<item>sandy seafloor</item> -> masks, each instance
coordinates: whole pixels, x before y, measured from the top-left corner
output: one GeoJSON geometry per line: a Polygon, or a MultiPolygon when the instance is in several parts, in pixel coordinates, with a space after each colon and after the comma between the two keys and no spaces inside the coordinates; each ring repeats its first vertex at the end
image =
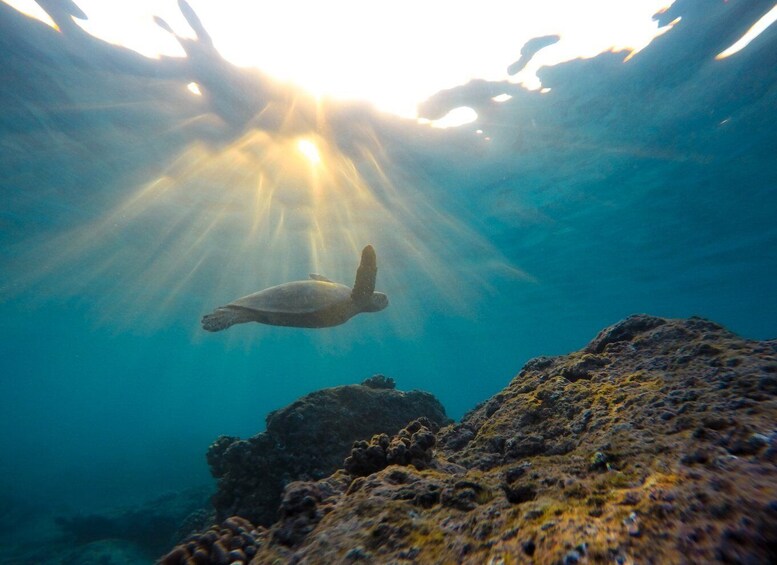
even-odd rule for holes
{"type": "Polygon", "coordinates": [[[167,494],[212,484],[203,454],[219,434],[249,436],[262,430],[266,413],[318,388],[358,382],[375,373],[392,375],[402,389],[423,389],[438,397],[454,420],[502,388],[529,358],[578,350],[600,329],[638,311],[666,317],[704,316],[750,339],[777,336],[777,159],[777,103],[774,25],[734,57],[714,59],[772,6],[768,1],[715,3],[678,1],[661,20],[683,20],[626,63],[618,52],[543,69],[538,73],[549,93],[521,91],[505,83],[473,82],[441,93],[424,107],[430,117],[465,104],[479,111],[478,122],[442,131],[375,112],[366,105],[327,101],[325,126],[312,127],[305,96],[253,71],[237,69],[195,43],[188,59],[153,61],[94,39],[63,23],[61,34],[0,4],[0,247],[3,256],[0,290],[0,512],[4,550],[23,557],[21,546],[42,546],[59,536],[54,518],[136,506],[167,494]],[[392,301],[385,313],[359,315],[343,326],[323,331],[245,325],[207,336],[198,326],[201,315],[238,296],[316,272],[351,285],[362,245],[378,249],[378,286],[392,301]],[[315,173],[292,151],[299,135],[315,140],[328,169],[315,173]],[[194,98],[184,86],[194,80],[205,94],[194,98]],[[501,105],[490,99],[503,91],[514,97],[501,105]]]}

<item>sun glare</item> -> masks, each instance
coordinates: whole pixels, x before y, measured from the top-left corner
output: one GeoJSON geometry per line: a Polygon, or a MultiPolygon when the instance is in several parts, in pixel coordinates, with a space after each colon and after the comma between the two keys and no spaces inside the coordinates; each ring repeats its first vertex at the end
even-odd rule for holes
{"type": "MultiPolygon", "coordinates": [[[[295,83],[314,95],[369,101],[380,110],[414,119],[417,105],[438,91],[478,78],[486,80],[509,80],[535,90],[542,87],[535,73],[543,65],[552,65],[580,57],[592,57],[607,50],[622,50],[633,55],[669,27],[659,28],[652,15],[667,8],[673,0],[619,0],[507,2],[503,0],[471,0],[453,3],[448,0],[403,0],[366,2],[362,0],[298,1],[269,0],[261,3],[248,0],[188,0],[224,58],[237,65],[259,68],[273,77],[295,83]],[[561,41],[540,51],[518,75],[509,77],[506,69],[520,57],[521,48],[528,39],[549,34],[561,35],[561,41]]],[[[185,55],[174,36],[153,22],[154,15],[164,19],[179,37],[193,37],[193,32],[174,0],[135,0],[131,2],[100,0],[78,0],[78,5],[88,16],[88,20],[74,20],[83,30],[106,41],[132,49],[149,57],[185,55]]],[[[49,18],[33,1],[5,0],[9,4],[40,19],[49,18]]]]}
{"type": "Polygon", "coordinates": [[[453,109],[443,117],[437,120],[430,120],[420,119],[419,123],[429,123],[433,128],[444,129],[464,125],[476,121],[478,117],[477,111],[470,107],[463,106],[453,109]]]}
{"type": "Polygon", "coordinates": [[[762,17],[737,41],[728,48],[714,57],[717,61],[728,57],[742,50],[752,41],[777,20],[777,4],[769,12],[762,17]]]}
{"type": "Polygon", "coordinates": [[[307,139],[300,139],[297,143],[297,150],[309,161],[311,165],[317,165],[322,161],[317,147],[315,143],[307,139]]]}
{"type": "Polygon", "coordinates": [[[59,30],[57,25],[39,4],[33,0],[1,0],[6,4],[20,12],[28,16],[38,20],[46,24],[55,29],[59,30]]]}
{"type": "Polygon", "coordinates": [[[78,0],[78,5],[88,16],[88,20],[74,20],[86,32],[110,43],[128,48],[150,58],[158,58],[162,55],[178,57],[185,57],[185,52],[173,36],[154,23],[153,16],[163,17],[181,37],[194,38],[193,34],[177,6],[176,2],[172,0],[155,1],[151,0],[133,0],[133,2],[124,2],[100,0],[78,0]]]}

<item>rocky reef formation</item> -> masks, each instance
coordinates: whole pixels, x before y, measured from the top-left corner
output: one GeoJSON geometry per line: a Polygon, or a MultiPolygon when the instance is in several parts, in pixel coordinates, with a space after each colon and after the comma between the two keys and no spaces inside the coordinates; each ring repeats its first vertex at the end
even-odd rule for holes
{"type": "Polygon", "coordinates": [[[237,516],[233,516],[223,521],[221,527],[213,526],[202,533],[194,533],[188,536],[169,553],[163,558],[162,563],[193,563],[197,564],[222,563],[246,563],[256,554],[256,539],[264,529],[260,527],[258,531],[250,522],[237,516]]]}
{"type": "MultiPolygon", "coordinates": [[[[382,449],[384,457],[391,440],[381,436],[354,445],[349,466],[319,481],[292,481],[284,490],[277,523],[253,531],[253,563],[554,563],[680,563],[697,562],[764,563],[777,561],[777,341],[747,341],[711,322],[697,318],[673,320],[644,316],[633,316],[601,332],[585,349],[565,356],[532,359],[504,390],[466,415],[461,422],[436,432],[434,456],[390,465],[352,468],[354,455],[382,449]]],[[[185,562],[167,557],[165,563],[185,562]]]]}
{"type": "Polygon", "coordinates": [[[346,472],[354,476],[366,476],[383,469],[390,465],[405,465],[412,464],[419,469],[427,468],[432,459],[432,449],[436,444],[435,432],[439,427],[425,417],[412,422],[391,438],[386,434],[375,435],[369,442],[363,441],[355,442],[350,454],[345,460],[343,465],[346,472]]]}
{"type": "Polygon", "coordinates": [[[212,474],[218,481],[217,493],[212,497],[217,520],[221,521],[230,516],[237,515],[259,525],[269,526],[276,519],[284,485],[297,480],[315,480],[328,476],[341,466],[354,441],[377,434],[395,434],[410,421],[422,417],[427,418],[430,425],[439,426],[449,422],[442,405],[430,394],[419,391],[396,391],[393,379],[376,374],[359,385],[348,385],[325,389],[306,395],[285,408],[270,413],[266,420],[266,431],[245,440],[222,435],[209,448],[207,458],[212,474]]]}

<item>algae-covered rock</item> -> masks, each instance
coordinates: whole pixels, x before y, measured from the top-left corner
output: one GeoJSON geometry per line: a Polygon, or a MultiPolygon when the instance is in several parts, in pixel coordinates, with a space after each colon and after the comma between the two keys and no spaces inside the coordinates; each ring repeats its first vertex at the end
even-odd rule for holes
{"type": "MultiPolygon", "coordinates": [[[[390,436],[363,434],[343,469],[322,480],[290,482],[284,491],[278,520],[262,534],[251,563],[468,563],[777,563],[777,391],[773,385],[777,367],[777,341],[747,341],[712,322],[697,318],[674,320],[639,315],[605,329],[583,350],[564,356],[534,359],[500,392],[471,411],[458,423],[438,430],[433,442],[425,436],[419,444],[425,456],[419,464],[389,460],[390,436]]],[[[407,451],[414,435],[425,428],[416,422],[397,436],[407,451]]]]}
{"type": "Polygon", "coordinates": [[[212,525],[201,533],[194,533],[188,536],[179,544],[159,560],[160,565],[173,565],[195,563],[246,563],[255,555],[257,547],[262,542],[265,531],[262,527],[256,527],[247,520],[237,517],[230,517],[219,525],[212,525]]]}
{"type": "Polygon", "coordinates": [[[210,447],[207,458],[213,476],[218,479],[218,488],[213,500],[219,522],[234,514],[262,525],[269,525],[276,519],[283,487],[292,481],[313,480],[325,477],[339,468],[356,440],[382,433],[395,434],[410,421],[424,416],[437,426],[449,423],[443,407],[432,394],[419,391],[404,392],[393,389],[393,379],[381,376],[369,378],[364,385],[347,385],[316,391],[267,416],[266,431],[245,440],[228,436],[219,437],[210,447]]]}
{"type": "Polygon", "coordinates": [[[380,434],[373,436],[369,442],[363,440],[355,442],[350,455],[345,459],[343,466],[346,471],[355,476],[366,476],[381,470],[389,465],[412,465],[419,469],[427,468],[431,462],[433,454],[432,450],[436,442],[434,432],[439,428],[426,417],[413,421],[391,438],[386,434],[380,434]]]}

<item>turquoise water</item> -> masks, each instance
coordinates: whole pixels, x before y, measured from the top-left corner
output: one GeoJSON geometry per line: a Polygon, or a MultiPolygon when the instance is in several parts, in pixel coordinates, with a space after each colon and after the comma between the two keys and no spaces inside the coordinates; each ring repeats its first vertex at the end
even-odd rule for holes
{"type": "Polygon", "coordinates": [[[540,71],[547,94],[517,91],[504,84],[471,83],[442,95],[429,106],[442,112],[464,103],[478,110],[479,121],[453,130],[437,130],[380,114],[365,106],[330,102],[327,127],[317,131],[303,110],[298,115],[259,88],[267,78],[232,67],[206,50],[190,53],[190,62],[150,61],[65,28],[61,35],[0,5],[0,169],[2,173],[0,323],[0,494],[52,505],[66,513],[138,501],[211,481],[203,454],[219,434],[249,436],[262,430],[266,413],[318,388],[358,382],[378,372],[395,378],[399,388],[432,391],[455,419],[505,386],[528,358],[579,349],[602,328],[632,313],[708,317],[751,339],[777,336],[777,67],[774,26],[733,57],[713,59],[771,7],[771,2],[679,3],[662,18],[683,20],[628,62],[612,53],[540,71]],[[201,331],[200,316],[240,296],[315,272],[352,285],[361,248],[369,242],[378,250],[378,287],[392,303],[384,312],[360,315],[334,329],[310,330],[244,324],[214,335],[201,331]],[[321,163],[308,162],[296,149],[300,137],[318,145],[321,163]],[[204,97],[196,98],[184,88],[192,80],[202,85],[204,97]],[[498,105],[490,97],[507,89],[514,98],[498,105]]]}

